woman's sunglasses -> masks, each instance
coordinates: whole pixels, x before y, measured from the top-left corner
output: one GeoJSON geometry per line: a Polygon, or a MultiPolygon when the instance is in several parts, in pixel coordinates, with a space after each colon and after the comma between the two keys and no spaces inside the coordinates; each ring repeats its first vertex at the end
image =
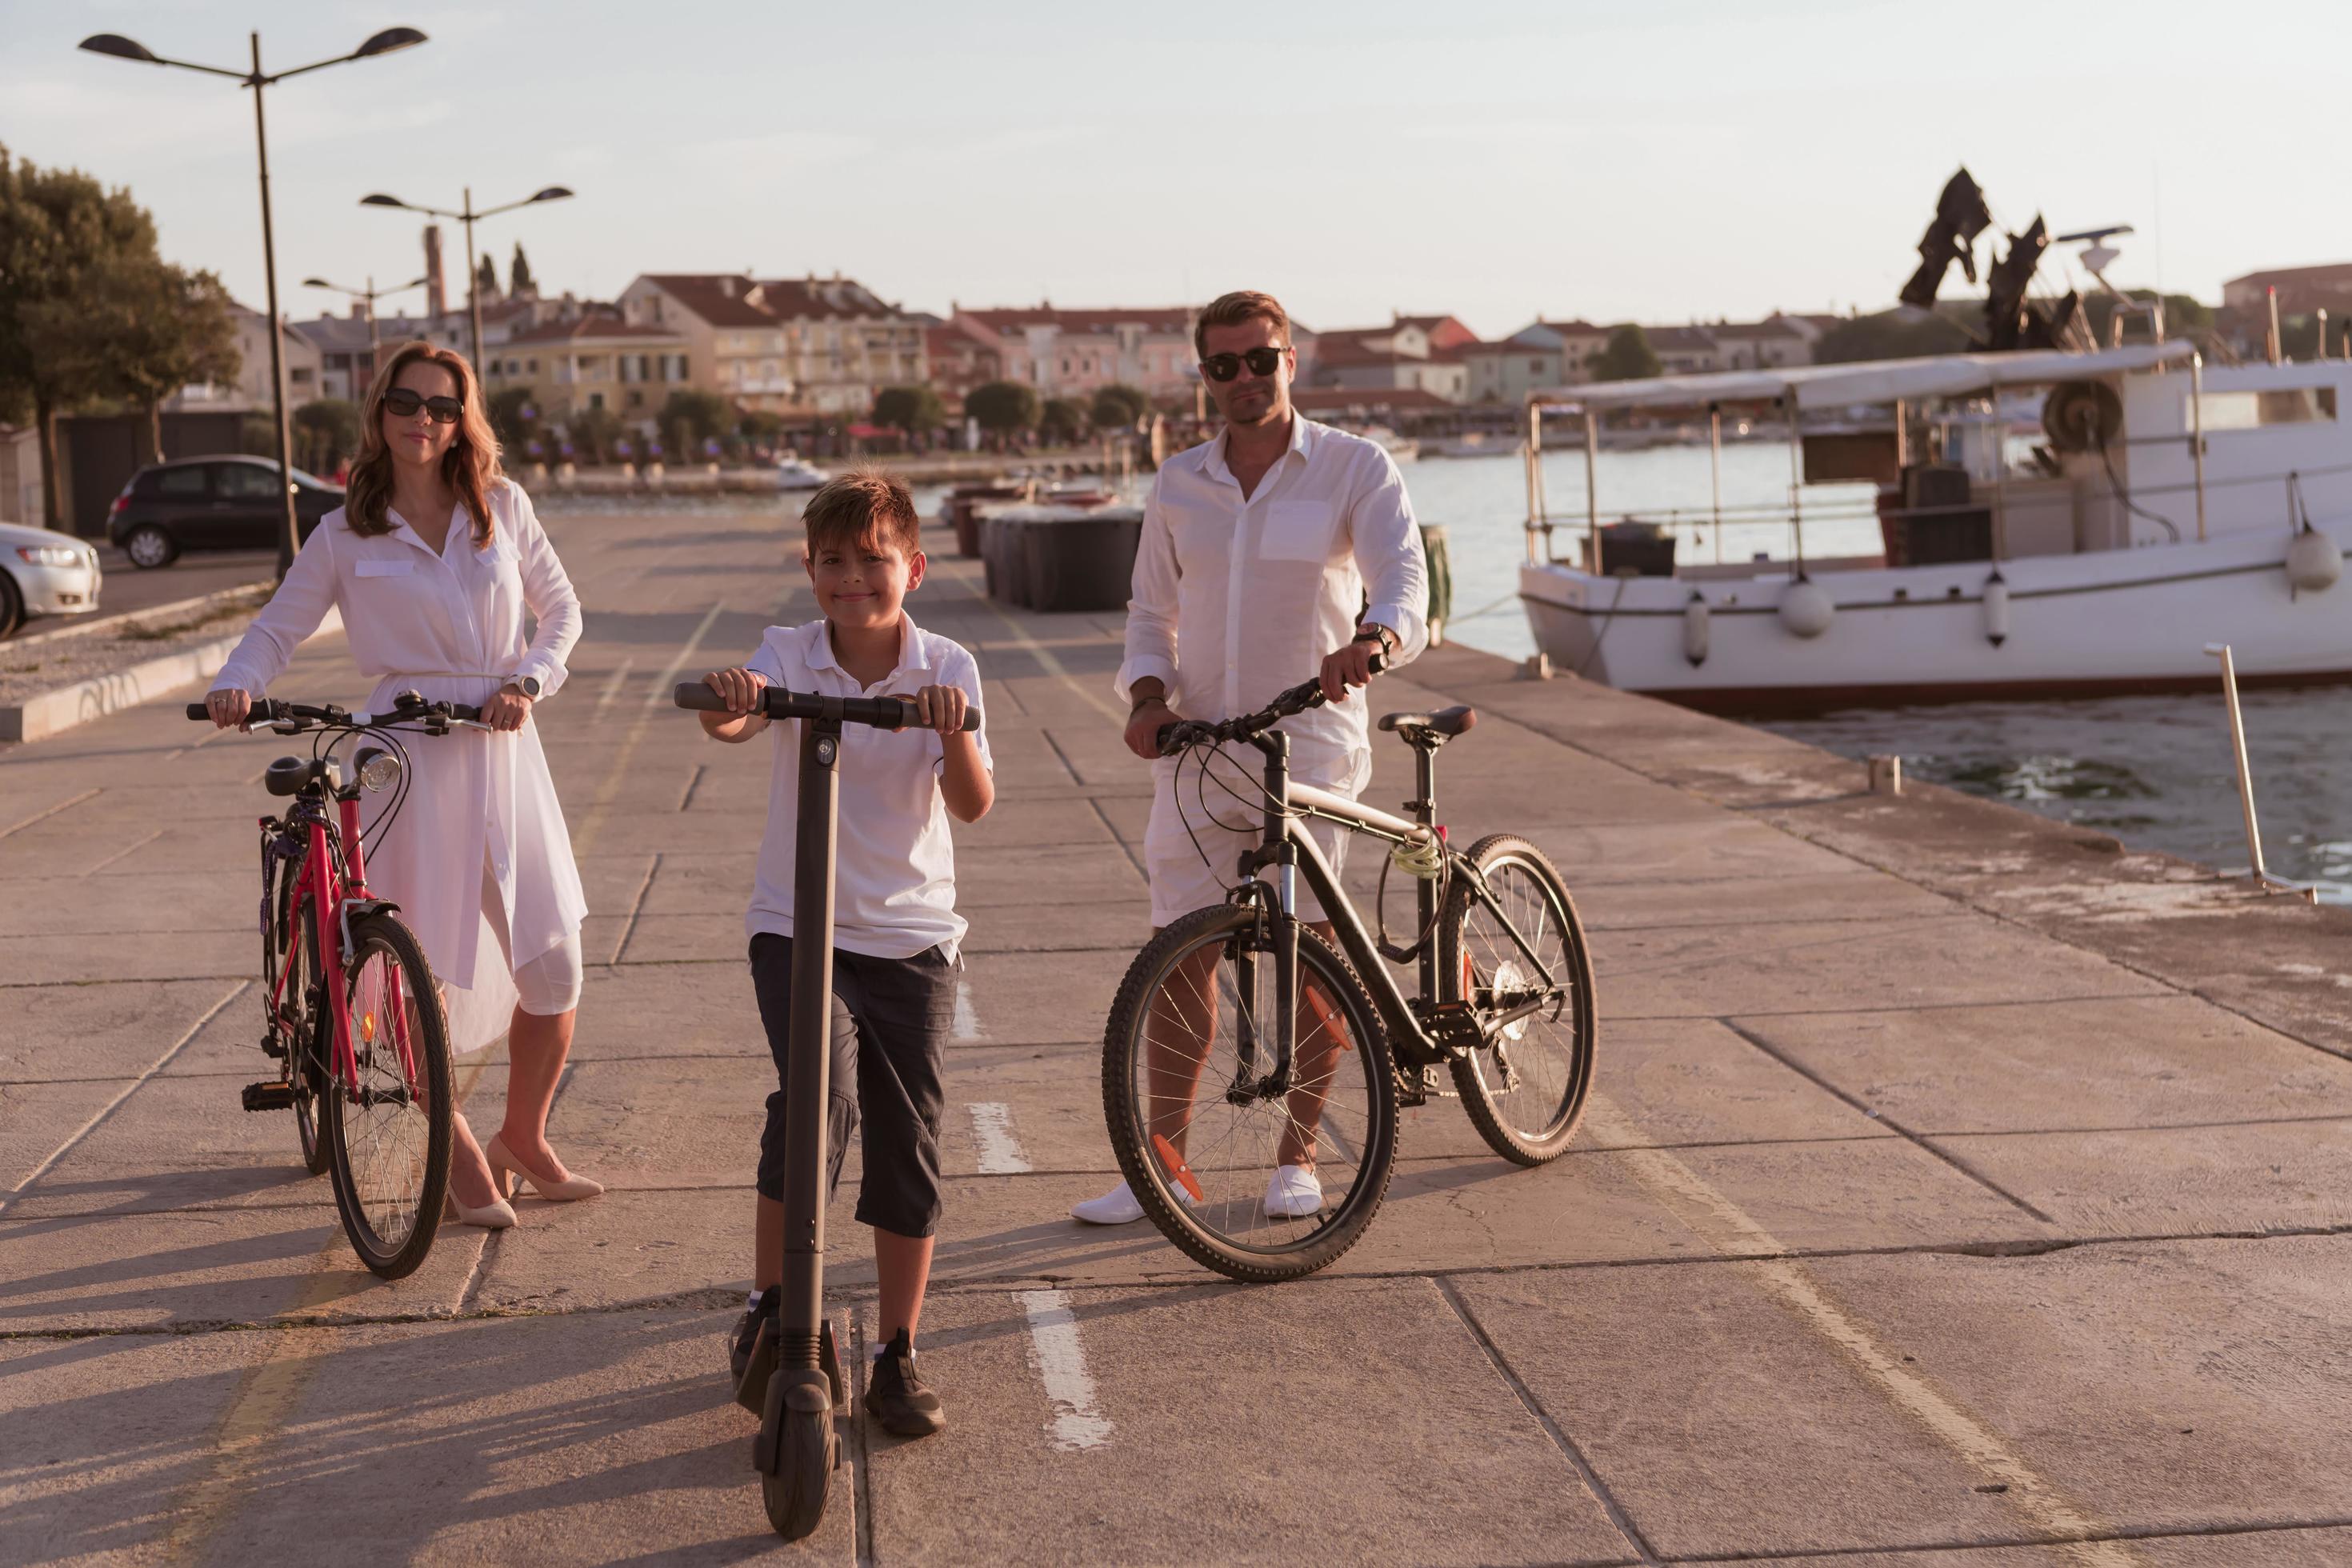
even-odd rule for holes
{"type": "Polygon", "coordinates": [[[1210,379],[1221,384],[1234,381],[1244,364],[1254,376],[1270,376],[1280,363],[1285,350],[1274,347],[1257,347],[1240,354],[1226,353],[1211,355],[1201,362],[1202,369],[1210,379]]]}
{"type": "Polygon", "coordinates": [[[463,415],[464,405],[460,399],[446,396],[425,397],[410,389],[394,388],[385,393],[383,401],[384,409],[398,418],[413,417],[421,407],[427,413],[433,422],[445,425],[456,423],[463,415]]]}

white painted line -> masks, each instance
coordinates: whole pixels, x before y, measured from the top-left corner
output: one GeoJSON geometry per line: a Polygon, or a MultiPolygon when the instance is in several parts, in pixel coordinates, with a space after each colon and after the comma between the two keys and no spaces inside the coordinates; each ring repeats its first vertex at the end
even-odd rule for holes
{"type": "Polygon", "coordinates": [[[1030,1325],[1028,1356],[1056,1411],[1045,1428],[1051,1447],[1063,1451],[1077,1451],[1107,1446],[1114,1425],[1097,1410],[1096,1384],[1087,1369],[1076,1323],[1066,1293],[1056,1289],[1017,1293],[1030,1325]]]}
{"type": "Polygon", "coordinates": [[[600,720],[623,689],[628,675],[634,664],[634,658],[625,658],[616,668],[598,700],[594,710],[595,716],[600,720]]]}
{"type": "Polygon", "coordinates": [[[971,1042],[985,1040],[988,1037],[979,1019],[968,983],[959,978],[957,983],[951,1027],[951,1038],[957,1042],[971,1042]]]}
{"type": "Polygon", "coordinates": [[[2080,1538],[2112,1534],[2112,1527],[2078,1507],[2027,1465],[2022,1456],[1874,1337],[1866,1326],[1824,1293],[1799,1263],[1786,1258],[1790,1249],[1672,1152],[1637,1146],[1649,1141],[1612,1101],[1595,1092],[1588,1104],[1588,1124],[1606,1143],[1629,1145],[1619,1152],[1640,1184],[1694,1234],[1727,1252],[1771,1255],[1743,1266],[1781,1306],[1836,1349],[1894,1405],[1991,1482],[2007,1488],[2004,1500],[2051,1535],[2071,1539],[2065,1553],[2072,1562],[2122,1566],[2138,1561],[2121,1542],[2080,1538]]]}
{"type": "Polygon", "coordinates": [[[1001,1102],[975,1102],[968,1105],[979,1147],[978,1164],[982,1174],[1025,1173],[1033,1170],[1013,1129],[1010,1107],[1001,1102]]]}

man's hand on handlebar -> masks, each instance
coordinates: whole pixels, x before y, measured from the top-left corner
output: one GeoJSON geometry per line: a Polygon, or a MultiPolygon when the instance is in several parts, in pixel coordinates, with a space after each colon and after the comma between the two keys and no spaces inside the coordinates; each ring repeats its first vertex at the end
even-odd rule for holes
{"type": "Polygon", "coordinates": [[[1162,699],[1152,697],[1139,702],[1132,712],[1124,734],[1124,741],[1129,749],[1139,757],[1151,761],[1162,754],[1160,739],[1161,731],[1177,721],[1177,717],[1162,699]]]}
{"type": "Polygon", "coordinates": [[[1375,672],[1374,660],[1384,653],[1381,645],[1367,641],[1352,641],[1324,658],[1318,678],[1326,700],[1332,703],[1345,702],[1348,688],[1367,686],[1375,672]]]}
{"type": "Polygon", "coordinates": [[[251,710],[250,694],[240,689],[223,689],[208,692],[205,700],[206,711],[217,729],[242,728],[251,710]]]}

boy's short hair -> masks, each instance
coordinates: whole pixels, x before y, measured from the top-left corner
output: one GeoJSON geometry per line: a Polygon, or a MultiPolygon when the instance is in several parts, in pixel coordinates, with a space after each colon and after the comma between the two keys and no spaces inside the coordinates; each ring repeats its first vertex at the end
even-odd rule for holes
{"type": "Polygon", "coordinates": [[[1220,296],[1204,308],[1196,321],[1193,334],[1197,353],[1206,356],[1205,333],[1210,327],[1238,325],[1252,319],[1264,319],[1271,322],[1286,346],[1291,339],[1291,322],[1280,302],[1268,293],[1241,289],[1220,296]]]}
{"type": "Polygon", "coordinates": [[[896,545],[910,557],[920,549],[919,516],[909,489],[901,480],[880,469],[867,468],[846,471],[825,483],[810,496],[803,513],[807,552],[856,545],[869,540],[896,545]]]}

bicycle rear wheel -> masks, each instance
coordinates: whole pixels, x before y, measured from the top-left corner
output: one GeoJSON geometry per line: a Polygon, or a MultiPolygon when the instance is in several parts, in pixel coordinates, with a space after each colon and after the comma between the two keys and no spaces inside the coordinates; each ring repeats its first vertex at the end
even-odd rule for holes
{"type": "Polygon", "coordinates": [[[281,861],[273,917],[268,932],[269,984],[276,997],[278,1041],[286,1053],[282,1066],[290,1091],[299,1145],[306,1171],[314,1175],[326,1172],[329,1155],[320,1127],[319,1087],[326,1079],[321,1044],[330,1032],[321,1026],[325,994],[313,994],[318,977],[317,942],[311,907],[306,899],[298,909],[294,890],[302,866],[299,858],[281,861]]]}
{"type": "Polygon", "coordinates": [[[1276,1007],[1272,946],[1258,938],[1255,911],[1223,905],[1185,915],[1157,935],[1130,964],[1107,1026],[1103,1071],[1106,1119],[1114,1149],[1133,1194],[1165,1237],[1201,1264],[1237,1280],[1261,1282],[1299,1278],[1328,1265],[1357,1242],[1378,1211],[1390,1180],[1396,1126],[1395,1079],[1373,1002],[1342,957],[1310,931],[1300,931],[1297,1041],[1287,1085],[1273,1080],[1276,1007]],[[1319,1205],[1307,1194],[1269,1190],[1278,1165],[1307,1165],[1323,1188],[1319,1205]]]}
{"type": "Polygon", "coordinates": [[[1468,877],[1454,877],[1441,913],[1439,972],[1454,990],[1448,1000],[1469,999],[1484,1023],[1520,1009],[1549,990],[1543,1004],[1491,1031],[1491,1041],[1452,1065],[1465,1109],[1490,1147],[1505,1158],[1527,1166],[1548,1163],[1565,1151],[1572,1138],[1591,1086],[1595,1049],[1593,981],[1586,940],[1564,881],[1540,850],[1521,837],[1496,834],[1474,844],[1467,857],[1486,884],[1483,897],[1468,877]]]}
{"type": "Polygon", "coordinates": [[[454,1125],[453,1075],[445,1014],[426,958],[413,934],[394,915],[380,912],[353,922],[343,979],[357,1068],[355,1081],[322,1084],[320,1095],[337,1203],[347,1234],[365,1266],[382,1277],[396,1279],[415,1270],[431,1249],[446,1194],[454,1125]]]}

